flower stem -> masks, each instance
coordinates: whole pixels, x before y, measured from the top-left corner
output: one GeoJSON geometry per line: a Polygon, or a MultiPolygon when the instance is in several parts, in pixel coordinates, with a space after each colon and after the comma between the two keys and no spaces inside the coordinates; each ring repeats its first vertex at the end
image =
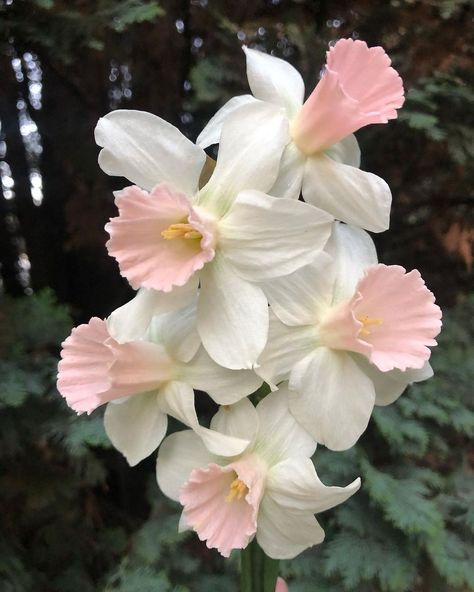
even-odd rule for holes
{"type": "Polygon", "coordinates": [[[269,558],[258,545],[255,539],[241,552],[241,592],[275,592],[276,583],[278,574],[279,561],[269,558]]]}

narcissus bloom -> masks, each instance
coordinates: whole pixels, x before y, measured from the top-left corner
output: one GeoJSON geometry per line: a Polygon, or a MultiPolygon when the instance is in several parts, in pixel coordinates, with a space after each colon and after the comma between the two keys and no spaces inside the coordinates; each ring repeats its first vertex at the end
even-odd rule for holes
{"type": "Polygon", "coordinates": [[[334,450],[342,450],[351,447],[365,430],[374,405],[386,405],[397,399],[409,383],[425,379],[433,375],[428,360],[441,326],[441,311],[434,301],[434,296],[426,287],[418,271],[406,272],[403,267],[377,264],[375,249],[369,236],[362,230],[337,223],[326,253],[321,254],[318,261],[288,276],[268,283],[265,288],[273,311],[267,347],[259,360],[258,374],[272,385],[289,378],[291,412],[316,440],[334,450]]]}
{"type": "Polygon", "coordinates": [[[279,577],[278,576],[275,591],[276,592],[289,592],[288,586],[283,578],[279,577]]]}
{"type": "Polygon", "coordinates": [[[332,216],[306,204],[265,195],[276,179],[280,157],[286,141],[288,122],[268,105],[258,102],[251,106],[244,122],[230,121],[223,128],[217,164],[209,181],[199,190],[198,183],[205,157],[204,151],[190,142],[174,127],[157,117],[139,111],[114,111],[100,120],[96,129],[96,141],[103,147],[98,161],[106,173],[125,176],[139,185],[126,188],[115,197],[120,214],[105,227],[111,235],[107,245],[110,254],[117,259],[122,275],[127,278],[133,287],[167,291],[190,284],[196,289],[199,280],[201,288],[198,306],[198,332],[207,351],[216,362],[233,369],[252,367],[266,342],[268,327],[267,302],[259,282],[290,273],[311,261],[324,246],[330,234],[332,216]],[[264,146],[255,141],[257,129],[266,136],[264,146]],[[235,137],[245,131],[245,144],[236,143],[235,137]]]}
{"type": "Polygon", "coordinates": [[[211,428],[220,433],[247,439],[249,446],[237,457],[223,443],[219,456],[211,454],[197,434],[191,431],[178,432],[166,438],[160,449],[157,462],[157,474],[158,484],[165,494],[184,505],[180,527],[193,529],[209,548],[216,548],[223,556],[229,556],[232,549],[243,549],[254,538],[269,557],[280,559],[292,558],[305,549],[324,540],[324,532],[313,515],[343,502],[360,488],[360,479],[356,480],[346,487],[327,487],[319,480],[310,457],[315,451],[315,441],[301,428],[289,412],[285,388],[263,399],[255,409],[247,398],[230,407],[222,407],[212,420],[211,428]]]}
{"type": "MultiPolygon", "coordinates": [[[[330,213],[337,219],[376,232],[388,229],[391,200],[390,190],[385,181],[375,175],[360,170],[360,151],[352,133],[371,123],[385,123],[397,116],[396,110],[405,102],[402,82],[382,47],[369,47],[361,40],[341,39],[327,51],[327,63],[321,79],[309,97],[304,101],[305,88],[300,74],[288,63],[278,58],[245,47],[248,81],[253,94],[233,98],[214,116],[198,138],[198,144],[204,147],[219,142],[223,123],[233,118],[243,123],[257,100],[273,107],[273,115],[284,113],[289,123],[287,139],[278,178],[270,191],[272,195],[297,198],[302,190],[304,199],[330,213]]],[[[236,143],[246,144],[246,126],[235,138],[236,143]]],[[[259,138],[263,146],[266,142],[264,130],[259,138]]]]}
{"type": "MultiPolygon", "coordinates": [[[[201,434],[210,448],[216,451],[213,432],[200,426],[195,412],[193,388],[206,391],[218,404],[231,404],[254,391],[263,381],[250,370],[228,370],[215,363],[202,348],[196,329],[196,302],[185,308],[174,312],[154,316],[143,339],[119,343],[110,333],[120,334],[120,325],[115,318],[110,331],[106,321],[96,318],[74,329],[64,343],[58,370],[58,390],[75,411],[90,413],[99,406],[109,402],[105,414],[105,429],[114,446],[123,453],[131,465],[135,465],[157,448],[166,433],[168,413],[201,434]]],[[[247,443],[231,437],[228,444],[237,454],[247,443]]]]}

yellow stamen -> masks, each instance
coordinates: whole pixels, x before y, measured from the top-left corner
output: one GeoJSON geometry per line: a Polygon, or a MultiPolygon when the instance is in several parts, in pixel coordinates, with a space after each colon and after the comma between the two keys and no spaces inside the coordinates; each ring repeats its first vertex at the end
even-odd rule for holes
{"type": "Polygon", "coordinates": [[[358,317],[357,316],[357,320],[361,322],[363,325],[359,332],[359,335],[364,337],[369,336],[372,332],[367,328],[372,325],[379,326],[383,324],[383,318],[371,318],[367,315],[363,315],[358,317]]]}
{"type": "Polygon", "coordinates": [[[164,239],[169,240],[178,238],[193,239],[201,239],[202,237],[201,233],[195,229],[191,224],[187,223],[177,223],[169,225],[169,227],[161,232],[161,235],[164,239]]]}
{"type": "Polygon", "coordinates": [[[239,479],[237,478],[231,483],[229,493],[226,498],[225,497],[226,502],[232,502],[235,498],[238,500],[242,499],[248,492],[248,487],[239,479]]]}

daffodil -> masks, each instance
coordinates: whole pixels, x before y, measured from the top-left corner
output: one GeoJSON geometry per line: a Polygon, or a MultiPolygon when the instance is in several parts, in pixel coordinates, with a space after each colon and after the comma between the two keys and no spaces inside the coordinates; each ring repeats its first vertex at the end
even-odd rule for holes
{"type": "MultiPolygon", "coordinates": [[[[301,191],[306,201],[332,214],[337,219],[376,232],[388,229],[392,193],[385,181],[373,174],[360,170],[360,151],[353,133],[364,126],[375,123],[386,123],[397,116],[396,110],[404,104],[404,93],[401,79],[382,47],[369,47],[361,40],[341,39],[329,49],[325,68],[320,80],[308,98],[304,102],[305,88],[301,76],[289,63],[267,54],[244,47],[247,61],[247,75],[252,94],[233,98],[213,117],[198,138],[197,143],[204,147],[220,141],[223,124],[232,119],[242,122],[242,130],[234,140],[240,144],[246,144],[246,119],[259,101],[270,107],[268,117],[284,114],[288,122],[286,145],[282,158],[278,178],[269,192],[273,195],[298,198],[301,191]]],[[[261,119],[261,142],[263,146],[268,120],[261,119]]]]}
{"type": "MultiPolygon", "coordinates": [[[[167,429],[167,414],[171,415],[201,434],[209,447],[218,453],[221,440],[215,441],[215,433],[200,426],[195,410],[193,388],[205,391],[219,404],[234,403],[257,389],[262,381],[251,370],[231,370],[221,367],[210,358],[202,347],[196,329],[196,305],[195,300],[191,305],[173,312],[155,315],[142,339],[119,342],[113,337],[106,321],[96,318],[74,329],[62,345],[61,358],[58,369],[58,389],[73,410],[90,413],[99,406],[108,403],[105,413],[105,429],[114,446],[125,455],[130,465],[135,465],[154,451],[163,439],[167,429]]],[[[246,443],[234,438],[229,438],[227,443],[236,454],[246,443]]],[[[116,317],[112,324],[114,334],[120,333],[116,317]]]]}
{"type": "Polygon", "coordinates": [[[363,230],[337,223],[326,252],[322,253],[316,262],[286,277],[268,283],[265,289],[272,308],[268,345],[259,360],[258,373],[275,388],[279,382],[289,379],[291,412],[316,440],[334,450],[343,450],[352,446],[367,427],[374,405],[386,405],[398,398],[409,383],[426,379],[432,375],[428,360],[441,326],[441,312],[417,270],[407,273],[403,267],[378,264],[372,240],[363,230]]]}
{"type": "Polygon", "coordinates": [[[323,541],[325,533],[313,515],[342,503],[360,488],[360,478],[345,487],[327,487],[319,480],[311,459],[316,447],[314,440],[295,420],[289,412],[286,389],[282,389],[265,397],[255,409],[247,398],[232,406],[221,408],[211,422],[211,428],[222,435],[231,435],[247,440],[247,448],[237,456],[223,443],[218,456],[211,453],[197,434],[191,431],[178,432],[165,439],[159,451],[157,463],[157,478],[159,486],[166,495],[182,504],[183,510],[180,529],[193,529],[209,548],[215,548],[225,557],[234,549],[243,549],[255,537],[267,556],[277,559],[291,559],[307,548],[323,541]]]}
{"type": "Polygon", "coordinates": [[[245,122],[231,121],[224,124],[216,167],[208,182],[199,190],[199,178],[205,158],[204,150],[190,142],[175,128],[158,117],[140,111],[114,111],[100,120],[96,129],[96,141],[103,147],[98,162],[107,174],[124,176],[136,184],[119,192],[115,199],[120,213],[105,227],[111,235],[107,245],[110,254],[117,259],[122,275],[127,278],[133,287],[167,292],[179,287],[200,285],[197,319],[199,336],[209,355],[218,363],[232,369],[251,368],[266,343],[268,327],[268,306],[260,282],[287,274],[310,262],[324,246],[330,234],[332,216],[307,204],[274,197],[263,193],[271,188],[277,177],[279,160],[286,141],[288,123],[284,116],[260,101],[249,109],[245,122]],[[237,134],[244,132],[245,143],[236,143],[237,134]],[[260,133],[265,134],[265,142],[261,143],[260,133]]]}

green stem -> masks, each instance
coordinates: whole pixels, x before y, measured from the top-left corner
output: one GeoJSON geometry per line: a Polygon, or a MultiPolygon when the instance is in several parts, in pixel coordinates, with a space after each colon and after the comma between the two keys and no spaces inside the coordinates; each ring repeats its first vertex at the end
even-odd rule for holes
{"type": "Polygon", "coordinates": [[[275,592],[276,583],[278,574],[279,561],[267,557],[254,539],[241,553],[241,592],[275,592]]]}

